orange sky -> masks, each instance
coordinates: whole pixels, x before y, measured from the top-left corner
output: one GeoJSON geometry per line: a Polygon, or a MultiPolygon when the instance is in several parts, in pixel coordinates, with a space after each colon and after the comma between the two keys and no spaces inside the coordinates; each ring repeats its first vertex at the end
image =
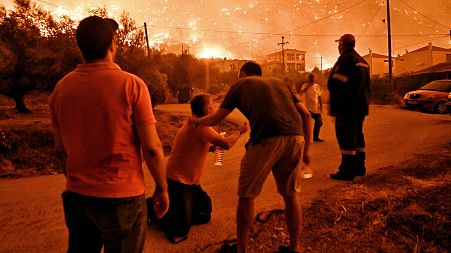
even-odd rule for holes
{"type": "MultiPolygon", "coordinates": [[[[336,61],[338,53],[334,40],[344,33],[353,33],[357,39],[356,50],[363,55],[368,53],[369,49],[376,53],[387,54],[386,23],[382,22],[386,17],[385,0],[308,0],[304,1],[280,0],[188,0],[136,0],[132,1],[120,0],[44,0],[36,3],[49,10],[80,18],[86,15],[86,10],[99,5],[104,6],[112,16],[119,16],[122,11],[128,11],[139,24],[147,23],[151,40],[156,46],[160,43],[176,44],[181,42],[191,44],[190,51],[198,56],[209,50],[219,56],[231,58],[254,58],[280,50],[279,44],[282,33],[289,43],[286,47],[307,51],[306,61],[307,68],[319,65],[322,56],[324,68],[336,61]]],[[[451,28],[451,1],[443,0],[391,0],[392,38],[394,56],[426,45],[430,42],[437,46],[451,48],[451,38],[446,36],[451,28]]],[[[12,1],[1,0],[0,2],[11,9],[12,1]]]]}

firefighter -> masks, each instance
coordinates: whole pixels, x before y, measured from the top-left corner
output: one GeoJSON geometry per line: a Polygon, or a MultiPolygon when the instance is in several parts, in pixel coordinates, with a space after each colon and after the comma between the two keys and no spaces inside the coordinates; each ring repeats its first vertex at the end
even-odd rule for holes
{"type": "Polygon", "coordinates": [[[355,50],[355,37],[351,34],[345,34],[337,40],[340,55],[331,72],[328,81],[328,88],[330,96],[330,115],[335,117],[335,127],[337,140],[341,151],[342,159],[337,172],[330,174],[331,179],[352,181],[357,176],[363,176],[366,174],[365,161],[366,156],[363,129],[364,118],[368,115],[370,95],[370,82],[369,65],[355,50]]]}

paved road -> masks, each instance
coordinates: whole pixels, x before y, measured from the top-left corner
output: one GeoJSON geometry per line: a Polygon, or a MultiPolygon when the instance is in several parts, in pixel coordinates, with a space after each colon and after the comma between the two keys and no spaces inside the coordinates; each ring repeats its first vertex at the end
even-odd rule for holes
{"type": "MultiPolygon", "coordinates": [[[[59,175],[9,180],[0,180],[0,253],[7,252],[25,253],[32,252],[65,252],[67,236],[60,199],[60,194],[64,187],[64,177],[59,175]]],[[[435,115],[403,110],[389,106],[372,106],[364,127],[367,140],[368,165],[369,173],[376,173],[378,169],[397,164],[427,150],[431,147],[451,142],[451,117],[447,115],[435,115]]],[[[210,224],[193,227],[188,240],[177,245],[170,245],[154,227],[150,226],[144,252],[192,252],[209,244],[219,243],[224,239],[233,237],[235,228],[234,223],[236,200],[236,186],[240,160],[244,151],[243,146],[248,136],[243,136],[232,150],[225,153],[225,166],[213,166],[213,156],[209,156],[208,167],[202,181],[203,186],[213,199],[213,217],[210,224]]],[[[315,171],[314,177],[304,181],[303,192],[300,196],[304,205],[315,197],[320,190],[331,187],[338,187],[349,182],[335,182],[328,179],[328,174],[336,169],[340,156],[334,134],[332,117],[324,116],[325,124],[321,131],[321,136],[326,142],[313,144],[311,152],[313,160],[312,167],[315,171]]],[[[262,193],[255,203],[257,211],[279,208],[284,208],[281,199],[276,193],[274,181],[270,178],[266,183],[262,193]]],[[[187,106],[169,105],[156,107],[160,110],[181,111],[188,112],[187,106]]],[[[151,189],[153,184],[147,174],[147,182],[151,189]]],[[[214,247],[210,247],[204,252],[210,252],[214,247]]],[[[241,117],[234,113],[233,118],[241,117]]]]}

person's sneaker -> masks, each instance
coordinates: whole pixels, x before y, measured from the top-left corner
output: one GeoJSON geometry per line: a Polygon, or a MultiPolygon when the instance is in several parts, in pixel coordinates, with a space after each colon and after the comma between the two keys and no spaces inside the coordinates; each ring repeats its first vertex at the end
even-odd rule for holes
{"type": "Polygon", "coordinates": [[[184,241],[188,239],[189,238],[185,235],[186,236],[179,236],[181,237],[177,236],[170,235],[167,233],[165,233],[165,236],[171,243],[176,244],[177,244],[184,241]]]}
{"type": "Polygon", "coordinates": [[[339,171],[335,173],[331,173],[330,176],[332,179],[337,180],[349,181],[353,181],[355,176],[351,174],[345,173],[341,172],[343,171],[339,171]]]}
{"type": "Polygon", "coordinates": [[[224,242],[226,243],[222,244],[219,252],[222,253],[237,253],[237,244],[235,243],[228,243],[224,242]]]}
{"type": "Polygon", "coordinates": [[[317,138],[312,140],[315,142],[324,142],[324,140],[319,138],[317,138]]]}
{"type": "Polygon", "coordinates": [[[290,250],[289,246],[287,245],[280,245],[278,251],[278,253],[298,253],[300,252],[290,250]]]}

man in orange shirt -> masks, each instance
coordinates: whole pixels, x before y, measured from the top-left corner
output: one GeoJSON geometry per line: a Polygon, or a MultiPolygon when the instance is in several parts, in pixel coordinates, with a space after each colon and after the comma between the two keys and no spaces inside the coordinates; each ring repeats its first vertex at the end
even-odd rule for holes
{"type": "Polygon", "coordinates": [[[76,69],[60,80],[50,98],[49,104],[54,130],[56,151],[62,168],[66,177],[66,189],[62,195],[66,223],[69,233],[68,252],[101,252],[103,246],[105,252],[142,252],[145,240],[147,213],[145,198],[145,185],[142,164],[143,157],[157,185],[153,196],[155,214],[161,218],[167,211],[169,204],[162,146],[156,130],[149,92],[144,82],[136,76],[121,70],[113,61],[116,50],[114,38],[118,25],[114,20],[92,16],[82,20],[77,28],[76,35],[77,44],[84,58],[84,63],[78,65],[76,69]]]}
{"type": "MultiPolygon", "coordinates": [[[[186,239],[192,225],[195,224],[203,224],[209,222],[209,218],[200,217],[199,213],[205,210],[200,210],[204,203],[208,198],[200,186],[200,179],[206,166],[207,155],[209,151],[210,145],[227,150],[236,143],[240,136],[240,134],[245,132],[247,128],[243,127],[238,131],[233,131],[225,138],[218,133],[211,127],[201,125],[196,127],[186,121],[175,137],[172,150],[169,157],[167,167],[167,174],[168,188],[170,199],[170,205],[168,213],[160,220],[155,222],[160,225],[166,236],[170,241],[176,243],[186,239]]],[[[211,96],[207,94],[199,94],[192,98],[190,102],[192,117],[199,118],[211,114],[214,110],[211,96]]]]}

